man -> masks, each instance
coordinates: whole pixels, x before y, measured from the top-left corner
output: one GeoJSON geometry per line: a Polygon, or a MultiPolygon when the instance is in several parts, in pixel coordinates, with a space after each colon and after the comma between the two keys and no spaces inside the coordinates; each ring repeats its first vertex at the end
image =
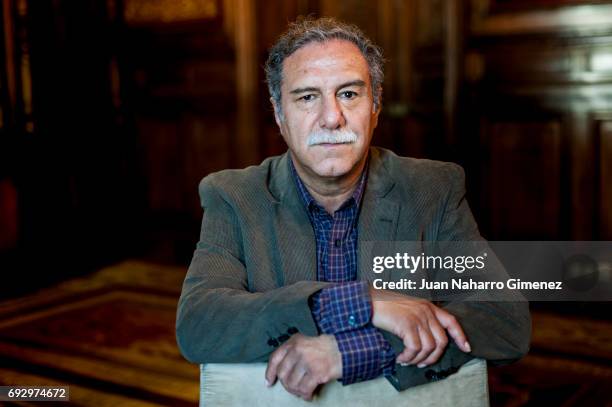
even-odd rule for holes
{"type": "Polygon", "coordinates": [[[285,155],[266,159],[262,164],[241,170],[227,170],[207,176],[199,186],[204,213],[200,239],[183,286],[177,317],[177,340],[185,357],[195,363],[268,362],[265,381],[272,386],[278,379],[288,391],[309,401],[318,385],[339,379],[344,385],[385,375],[398,390],[446,377],[474,356],[497,361],[517,360],[529,350],[530,318],[526,303],[452,302],[438,306],[429,301],[387,291],[369,289],[367,272],[356,265],[367,241],[473,241],[482,239],[466,201],[462,169],[454,164],[398,157],[390,151],[369,147],[380,110],[383,72],[381,51],[356,28],[331,19],[303,20],[293,24],[272,48],[265,68],[276,121],[289,149],[285,155]]]}

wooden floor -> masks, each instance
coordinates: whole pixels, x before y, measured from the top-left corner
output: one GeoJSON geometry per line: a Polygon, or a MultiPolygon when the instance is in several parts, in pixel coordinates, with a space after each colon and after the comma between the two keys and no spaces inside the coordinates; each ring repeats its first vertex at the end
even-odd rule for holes
{"type": "MultiPolygon", "coordinates": [[[[198,400],[198,369],[184,360],[176,347],[174,329],[176,305],[185,271],[181,268],[155,265],[138,261],[128,261],[100,271],[91,276],[66,282],[35,295],[0,303],[0,385],[70,385],[71,406],[194,406],[198,400]]],[[[612,406],[612,324],[609,320],[557,314],[547,311],[535,311],[533,315],[534,328],[531,353],[519,363],[490,369],[491,402],[493,406],[612,406]]],[[[21,403],[16,405],[42,405],[38,403],[21,403]]]]}

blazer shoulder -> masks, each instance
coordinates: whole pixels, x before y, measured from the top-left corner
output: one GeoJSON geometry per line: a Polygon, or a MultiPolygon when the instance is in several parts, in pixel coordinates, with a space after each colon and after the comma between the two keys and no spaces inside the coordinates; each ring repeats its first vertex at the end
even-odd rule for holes
{"type": "Polygon", "coordinates": [[[459,165],[455,163],[426,159],[400,156],[388,150],[383,149],[379,149],[383,162],[396,181],[402,182],[409,181],[413,185],[449,184],[459,183],[464,184],[465,174],[463,168],[459,165]]]}
{"type": "Polygon", "coordinates": [[[262,191],[268,190],[267,182],[271,167],[275,166],[281,155],[267,158],[258,165],[249,166],[243,169],[229,169],[223,170],[209,174],[202,179],[199,184],[199,189],[200,197],[204,200],[208,194],[217,194],[227,201],[235,201],[250,200],[258,196],[263,196],[262,191]]]}

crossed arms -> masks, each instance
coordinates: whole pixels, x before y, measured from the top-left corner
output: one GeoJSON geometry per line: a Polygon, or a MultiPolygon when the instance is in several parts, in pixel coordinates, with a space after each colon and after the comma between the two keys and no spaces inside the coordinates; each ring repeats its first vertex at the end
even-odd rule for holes
{"type": "MultiPolygon", "coordinates": [[[[332,335],[319,335],[309,304],[310,297],[324,288],[331,287],[330,283],[315,281],[294,281],[277,288],[274,260],[266,267],[266,259],[253,260],[254,253],[274,253],[274,242],[262,241],[248,234],[244,219],[239,219],[233,200],[212,182],[203,182],[201,188],[204,215],[200,239],[185,281],[177,315],[177,340],[183,355],[194,363],[269,362],[266,378],[271,384],[278,379],[292,392],[308,399],[317,385],[338,378],[342,368],[338,362],[338,350],[332,335]],[[290,326],[298,332],[277,349],[269,346],[269,339],[287,331],[290,326]],[[253,285],[256,277],[271,289],[254,292],[253,285]],[[253,246],[250,253],[245,248],[244,241],[253,246]]],[[[474,356],[500,362],[516,360],[529,350],[530,321],[527,303],[452,302],[440,307],[429,302],[392,293],[376,291],[371,295],[372,309],[371,323],[380,329],[395,351],[398,363],[409,363],[408,367],[396,364],[393,384],[400,390],[430,381],[418,364],[427,364],[438,373],[461,365],[474,356]]],[[[439,231],[467,229],[457,222],[473,222],[459,186],[447,208],[447,215],[439,231]]],[[[262,214],[254,213],[253,218],[261,218],[262,214]]]]}

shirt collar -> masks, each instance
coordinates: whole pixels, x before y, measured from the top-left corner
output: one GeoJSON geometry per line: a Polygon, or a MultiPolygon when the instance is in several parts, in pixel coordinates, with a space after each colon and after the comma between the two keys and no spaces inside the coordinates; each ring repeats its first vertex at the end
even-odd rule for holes
{"type": "MultiPolygon", "coordinates": [[[[315,206],[321,206],[312,196],[307,189],[296,170],[293,161],[292,155],[289,153],[289,163],[290,171],[297,186],[301,199],[305,206],[310,211],[315,206]]],[[[350,197],[341,205],[339,209],[344,208],[354,203],[359,207],[360,205],[367,181],[367,175],[369,164],[369,156],[368,159],[361,174],[357,186],[350,197]]]]}

